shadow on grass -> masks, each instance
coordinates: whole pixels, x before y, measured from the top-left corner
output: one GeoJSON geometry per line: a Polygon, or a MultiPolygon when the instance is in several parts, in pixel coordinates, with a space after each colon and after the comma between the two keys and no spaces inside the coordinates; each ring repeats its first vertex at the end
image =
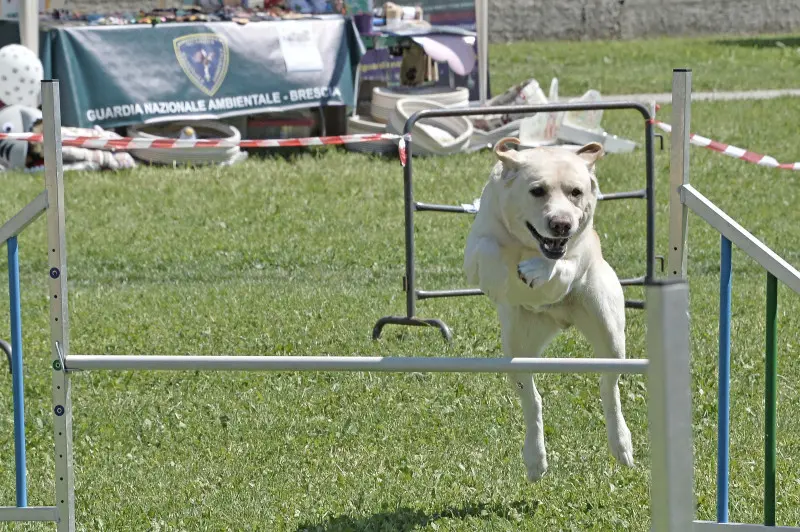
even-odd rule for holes
{"type": "Polygon", "coordinates": [[[779,37],[769,37],[737,39],[723,39],[715,41],[715,45],[736,46],[761,49],[766,48],[800,47],[800,37],[790,37],[788,36],[783,38],[779,37]]]}
{"type": "Polygon", "coordinates": [[[427,513],[421,510],[406,507],[402,507],[392,511],[386,511],[363,517],[353,517],[345,515],[332,517],[319,524],[301,523],[295,532],[409,532],[425,526],[442,518],[461,519],[472,517],[487,519],[494,517],[501,517],[509,519],[517,519],[523,516],[532,516],[536,511],[539,505],[539,501],[516,501],[511,503],[502,505],[495,503],[469,503],[459,507],[449,507],[433,513],[427,513]]]}

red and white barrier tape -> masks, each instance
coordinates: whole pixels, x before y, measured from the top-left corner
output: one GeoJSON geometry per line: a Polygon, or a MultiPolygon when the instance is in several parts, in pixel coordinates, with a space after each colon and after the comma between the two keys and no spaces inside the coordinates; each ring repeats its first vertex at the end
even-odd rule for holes
{"type": "MultiPolygon", "coordinates": [[[[123,150],[149,148],[172,149],[230,147],[253,148],[302,147],[330,145],[337,145],[388,140],[399,140],[400,156],[401,162],[405,167],[406,161],[405,143],[400,135],[390,134],[359,134],[349,135],[284,139],[241,140],[236,142],[225,139],[198,139],[194,140],[137,138],[62,137],[62,145],[95,149],[112,149],[123,150]]],[[[773,157],[756,153],[723,143],[695,134],[690,134],[690,143],[697,146],[704,147],[723,154],[758,165],[774,168],[800,171],[800,162],[790,163],[780,163],[773,157]]],[[[43,135],[34,133],[0,133],[0,139],[10,139],[38,143],[43,143],[43,135]]],[[[654,119],[654,126],[670,134],[672,125],[654,119]]]]}
{"type": "MultiPolygon", "coordinates": [[[[697,146],[704,147],[731,157],[762,166],[774,168],[800,171],[800,162],[790,163],[780,163],[773,157],[756,153],[723,143],[695,134],[690,134],[690,143],[697,146]]],[[[654,119],[653,124],[660,129],[670,134],[672,129],[671,125],[654,119]]]]}
{"type": "MultiPolygon", "coordinates": [[[[123,150],[149,148],[176,149],[195,148],[239,147],[244,148],[308,147],[306,146],[336,145],[387,140],[399,140],[401,136],[392,134],[358,134],[350,135],[281,139],[243,140],[235,142],[224,139],[199,139],[195,140],[134,138],[63,137],[61,145],[95,149],[114,149],[123,150]]],[[[43,143],[43,135],[31,133],[0,133],[0,140],[5,138],[26,141],[32,143],[43,143]]]]}

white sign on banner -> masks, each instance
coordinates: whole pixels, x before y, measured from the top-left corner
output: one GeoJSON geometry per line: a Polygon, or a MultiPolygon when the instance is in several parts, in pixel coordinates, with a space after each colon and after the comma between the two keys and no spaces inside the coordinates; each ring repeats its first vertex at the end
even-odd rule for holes
{"type": "Polygon", "coordinates": [[[278,24],[280,46],[285,62],[287,72],[314,72],[323,70],[322,58],[313,33],[313,26],[311,22],[303,21],[284,21],[278,24]]]}

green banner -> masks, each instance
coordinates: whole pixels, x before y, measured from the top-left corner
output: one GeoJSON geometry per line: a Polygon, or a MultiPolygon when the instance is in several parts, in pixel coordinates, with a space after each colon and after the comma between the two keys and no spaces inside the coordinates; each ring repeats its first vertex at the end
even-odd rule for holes
{"type": "Polygon", "coordinates": [[[61,81],[62,121],[64,125],[83,127],[116,127],[145,122],[190,117],[216,118],[325,105],[353,105],[355,71],[365,50],[351,21],[335,15],[310,19],[258,22],[241,25],[233,22],[116,26],[59,27],[42,32],[42,58],[47,74],[61,81]]]}

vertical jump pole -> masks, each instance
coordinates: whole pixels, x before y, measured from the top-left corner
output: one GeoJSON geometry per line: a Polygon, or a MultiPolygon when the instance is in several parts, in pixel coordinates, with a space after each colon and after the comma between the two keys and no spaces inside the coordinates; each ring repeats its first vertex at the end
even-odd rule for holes
{"type": "Polygon", "coordinates": [[[689,184],[690,123],[691,115],[692,73],[690,69],[674,69],[672,88],[672,127],[670,161],[669,226],[668,277],[685,279],[687,271],[688,208],[681,202],[680,190],[683,185],[689,184]]]}
{"type": "Polygon", "coordinates": [[[413,189],[412,154],[413,150],[410,135],[411,130],[406,122],[404,134],[405,139],[406,163],[403,169],[404,175],[404,203],[406,258],[406,270],[404,286],[406,293],[406,309],[407,317],[416,317],[416,292],[415,269],[415,249],[414,216],[415,208],[413,196],[413,189]]]}
{"type": "Polygon", "coordinates": [[[767,273],[766,321],[765,388],[765,450],[764,521],[766,526],[775,526],[776,520],[776,446],[777,404],[777,296],[778,292],[777,279],[773,274],[767,273]]]}
{"type": "Polygon", "coordinates": [[[729,497],[729,442],[730,428],[729,424],[730,416],[730,345],[732,269],[732,246],[730,240],[721,235],[720,272],[719,339],[718,382],[718,419],[717,474],[717,521],[721,523],[728,523],[729,497]]]}
{"type": "Polygon", "coordinates": [[[694,520],[693,467],[689,340],[688,286],[685,280],[669,280],[662,283],[648,285],[646,289],[647,328],[646,333],[648,358],[647,385],[648,422],[650,435],[652,479],[650,492],[652,521],[651,530],[655,532],[686,532],[692,529],[694,520]]]}
{"type": "Polygon", "coordinates": [[[42,84],[44,139],[45,179],[48,197],[47,220],[48,258],[48,294],[50,303],[51,361],[53,372],[52,387],[55,452],[55,475],[56,506],[59,518],[57,532],[75,532],[74,488],[72,452],[72,414],[69,377],[64,368],[64,362],[69,353],[69,333],[67,287],[65,216],[62,156],[59,85],[57,80],[44,80],[42,84]]]}
{"type": "Polygon", "coordinates": [[[9,280],[11,351],[12,385],[14,420],[15,469],[16,481],[16,507],[27,507],[26,462],[26,449],[24,403],[24,383],[20,292],[18,250],[18,241],[16,236],[7,239],[9,280]]]}

